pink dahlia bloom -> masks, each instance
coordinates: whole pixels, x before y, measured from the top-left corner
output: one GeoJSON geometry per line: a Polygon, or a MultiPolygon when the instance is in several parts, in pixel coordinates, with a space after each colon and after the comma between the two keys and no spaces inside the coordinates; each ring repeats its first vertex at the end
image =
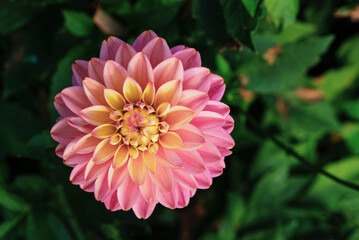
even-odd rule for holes
{"type": "Polygon", "coordinates": [[[73,75],[72,80],[73,86],[66,88],[60,93],[56,95],[54,105],[61,117],[51,130],[52,137],[59,143],[56,149],[56,154],[63,159],[63,163],[73,168],[70,178],[73,184],[79,185],[83,190],[94,193],[96,199],[102,202],[111,211],[132,209],[138,218],[149,218],[157,203],[172,209],[186,207],[197,189],[208,189],[212,183],[212,178],[221,175],[225,166],[224,157],[230,155],[234,142],[230,134],[233,129],[234,121],[229,114],[230,110],[226,104],[220,102],[225,89],[223,78],[211,73],[209,69],[202,67],[200,55],[195,49],[182,46],[169,47],[164,39],[160,38],[152,31],[145,31],[135,40],[132,46],[115,37],[110,37],[102,43],[99,58],[93,58],[89,61],[78,60],[72,65],[73,75]]]}

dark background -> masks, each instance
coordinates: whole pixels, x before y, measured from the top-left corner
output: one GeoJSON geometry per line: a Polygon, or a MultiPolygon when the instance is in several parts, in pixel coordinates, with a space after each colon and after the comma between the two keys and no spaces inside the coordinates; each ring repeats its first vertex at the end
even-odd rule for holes
{"type": "Polygon", "coordinates": [[[307,161],[345,180],[359,183],[359,2],[354,0],[165,0],[27,0],[0,0],[0,70],[1,74],[0,99],[0,239],[58,240],[75,239],[211,239],[269,240],[300,239],[359,240],[359,193],[327,178],[301,163],[290,151],[295,151],[307,161]],[[143,31],[152,29],[160,36],[166,39],[170,47],[179,44],[196,48],[201,54],[203,65],[224,77],[227,87],[223,101],[229,105],[236,125],[232,135],[236,142],[232,155],[226,158],[226,168],[223,175],[215,179],[212,187],[207,190],[199,190],[185,209],[170,210],[158,205],[149,220],[138,220],[132,211],[110,212],[90,194],[83,191],[68,180],[70,171],[54,153],[55,142],[50,138],[49,131],[58,116],[53,106],[53,96],[71,83],[71,64],[77,59],[88,59],[98,56],[101,42],[112,34],[130,43],[143,31]],[[285,149],[276,140],[291,149],[285,149]]]}

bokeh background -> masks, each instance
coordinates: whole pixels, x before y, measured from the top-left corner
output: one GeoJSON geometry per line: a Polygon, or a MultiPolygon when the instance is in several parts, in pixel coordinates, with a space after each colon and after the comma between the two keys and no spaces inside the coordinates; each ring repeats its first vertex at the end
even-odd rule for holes
{"type": "Polygon", "coordinates": [[[359,182],[359,0],[100,0],[0,0],[0,70],[1,74],[0,125],[0,239],[56,240],[117,240],[124,239],[277,240],[292,239],[359,240],[359,192],[344,186],[323,176],[317,169],[323,169],[344,180],[359,182]],[[158,205],[149,220],[138,220],[132,212],[110,212],[90,194],[68,182],[70,171],[54,153],[55,142],[50,138],[49,131],[58,116],[53,106],[53,96],[71,83],[71,64],[77,59],[87,60],[98,55],[102,40],[113,34],[130,43],[143,31],[151,28],[171,45],[184,44],[200,51],[203,65],[224,77],[227,87],[223,101],[230,105],[236,125],[232,135],[236,142],[232,155],[226,158],[226,168],[223,175],[215,179],[209,190],[199,190],[185,209],[170,210],[158,205]],[[296,153],[317,168],[309,167],[297,160],[296,153]]]}

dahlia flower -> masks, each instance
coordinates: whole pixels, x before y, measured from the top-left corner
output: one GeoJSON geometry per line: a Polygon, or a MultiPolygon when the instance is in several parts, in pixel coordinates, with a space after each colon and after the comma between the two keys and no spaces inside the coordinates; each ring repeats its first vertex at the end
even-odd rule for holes
{"type": "Polygon", "coordinates": [[[105,204],[106,208],[112,211],[132,209],[138,218],[148,218],[158,203],[171,209],[186,207],[197,189],[209,188],[214,177],[221,175],[225,166],[224,157],[230,155],[234,142],[230,135],[234,125],[234,121],[229,114],[230,110],[226,104],[220,102],[225,89],[223,78],[211,73],[209,69],[201,66],[200,54],[194,49],[181,45],[170,48],[164,39],[159,37],[152,31],[145,31],[130,45],[115,37],[110,37],[102,43],[99,58],[93,58],[89,61],[77,60],[72,66],[72,85],[56,95],[54,105],[61,116],[51,130],[51,136],[59,143],[55,151],[67,166],[73,167],[69,180],[89,192],[94,192],[95,198],[105,204]]]}

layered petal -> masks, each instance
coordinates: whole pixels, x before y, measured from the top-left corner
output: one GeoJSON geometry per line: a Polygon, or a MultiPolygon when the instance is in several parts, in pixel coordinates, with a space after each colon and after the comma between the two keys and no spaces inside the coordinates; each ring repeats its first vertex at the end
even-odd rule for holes
{"type": "Polygon", "coordinates": [[[183,67],[185,70],[191,68],[196,67],[200,67],[201,65],[201,58],[199,52],[192,48],[185,48],[185,49],[178,51],[173,54],[173,56],[179,59],[180,59],[183,64],[183,67]]]}
{"type": "Polygon", "coordinates": [[[107,61],[105,65],[104,66],[103,76],[106,87],[114,90],[121,94],[122,94],[123,90],[123,85],[125,81],[125,79],[129,76],[126,69],[118,63],[114,61],[107,61]]]}
{"type": "Polygon", "coordinates": [[[74,86],[66,88],[61,92],[62,99],[66,106],[75,114],[79,116],[80,116],[80,111],[85,108],[89,107],[91,104],[88,99],[86,95],[83,87],[79,86],[74,86]]]}
{"type": "Polygon", "coordinates": [[[159,106],[161,104],[165,102],[169,103],[171,105],[176,105],[180,98],[182,91],[182,85],[180,80],[173,80],[164,84],[157,90],[155,98],[155,106],[159,106]]]}
{"type": "Polygon", "coordinates": [[[145,88],[148,82],[154,82],[153,70],[150,62],[148,58],[144,53],[140,52],[133,56],[128,65],[127,71],[128,71],[129,76],[136,80],[136,82],[140,85],[142,89],[146,89],[145,88]]]}
{"type": "Polygon", "coordinates": [[[172,56],[172,54],[170,50],[166,41],[162,38],[157,37],[152,40],[148,43],[146,45],[142,50],[142,51],[148,58],[153,68],[155,68],[158,64],[172,56]]]}
{"type": "Polygon", "coordinates": [[[173,57],[166,60],[157,65],[154,69],[154,80],[156,89],[157,89],[165,83],[170,82],[168,81],[179,79],[177,80],[183,81],[184,71],[182,63],[178,58],[173,57]]]}
{"type": "Polygon", "coordinates": [[[104,83],[103,74],[104,64],[105,66],[106,61],[96,58],[92,58],[88,63],[88,67],[89,77],[97,81],[102,84],[104,83]]]}
{"type": "Polygon", "coordinates": [[[158,37],[156,33],[155,34],[152,30],[148,30],[139,35],[133,43],[132,46],[137,52],[140,52],[143,48],[145,46],[153,39],[158,37]]]}
{"type": "Polygon", "coordinates": [[[118,49],[116,55],[115,60],[126,69],[127,69],[129,61],[131,60],[133,56],[137,53],[135,49],[130,45],[126,43],[123,43],[118,49]]]}

